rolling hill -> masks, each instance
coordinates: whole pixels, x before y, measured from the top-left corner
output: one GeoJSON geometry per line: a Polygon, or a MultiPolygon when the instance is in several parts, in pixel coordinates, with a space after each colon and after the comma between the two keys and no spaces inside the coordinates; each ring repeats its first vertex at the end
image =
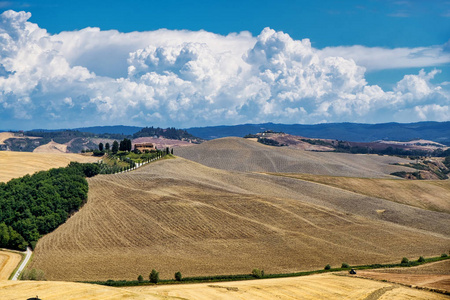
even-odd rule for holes
{"type": "Polygon", "coordinates": [[[278,147],[267,146],[247,139],[229,137],[210,141],[190,147],[175,149],[175,155],[215,168],[246,172],[280,172],[303,173],[322,175],[378,178],[389,177],[389,173],[400,171],[414,171],[413,169],[400,166],[395,166],[390,164],[410,161],[405,159],[389,156],[367,155],[357,155],[342,153],[323,153],[278,147]]]}
{"type": "MultiPolygon", "coordinates": [[[[31,267],[43,269],[48,280],[79,280],[136,279],[139,274],[147,275],[153,267],[158,270],[162,278],[171,278],[176,271],[181,271],[184,276],[249,273],[253,268],[260,268],[269,273],[289,272],[322,268],[327,264],[338,266],[344,261],[353,264],[397,262],[404,256],[417,259],[420,255],[429,256],[447,252],[450,246],[450,216],[445,213],[430,211],[297,179],[271,175],[233,172],[212,168],[181,158],[156,161],[128,174],[100,175],[89,179],[90,190],[87,204],[64,224],[38,242],[31,267]]],[[[383,174],[381,166],[374,174],[383,174]]]]}
{"type": "Polygon", "coordinates": [[[422,138],[445,144],[450,146],[450,122],[428,122],[406,123],[391,123],[369,124],[347,123],[328,123],[308,125],[298,124],[276,124],[272,123],[254,124],[248,124],[225,126],[196,127],[185,129],[190,133],[204,139],[213,139],[231,136],[243,137],[247,134],[255,134],[266,130],[281,131],[286,133],[314,138],[335,139],[356,142],[371,142],[381,140],[407,141],[422,138]]]}
{"type": "Polygon", "coordinates": [[[93,162],[98,161],[99,158],[68,153],[42,153],[24,152],[0,151],[0,164],[1,168],[0,175],[0,182],[6,182],[13,178],[20,177],[28,174],[32,174],[39,171],[54,168],[67,166],[72,161],[83,162],[93,162]]]}

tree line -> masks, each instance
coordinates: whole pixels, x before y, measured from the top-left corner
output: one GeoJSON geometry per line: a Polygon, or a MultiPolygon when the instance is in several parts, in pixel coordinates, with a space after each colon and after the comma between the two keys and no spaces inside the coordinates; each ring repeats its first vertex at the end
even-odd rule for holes
{"type": "Polygon", "coordinates": [[[68,167],[51,169],[11,180],[7,183],[0,183],[0,247],[21,250],[25,250],[27,246],[34,247],[40,237],[52,231],[67,220],[70,215],[78,210],[86,202],[88,193],[88,184],[85,177],[92,177],[99,173],[99,166],[95,164],[71,162],[68,167]]]}

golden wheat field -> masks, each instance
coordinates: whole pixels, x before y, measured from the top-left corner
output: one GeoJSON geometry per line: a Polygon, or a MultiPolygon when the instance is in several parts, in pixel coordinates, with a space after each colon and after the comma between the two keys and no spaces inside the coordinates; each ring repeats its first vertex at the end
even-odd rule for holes
{"type": "Polygon", "coordinates": [[[420,255],[431,256],[446,252],[450,247],[449,214],[430,211],[296,179],[260,174],[251,174],[214,169],[180,158],[154,162],[127,174],[101,175],[89,179],[90,190],[87,204],[64,224],[38,242],[31,267],[43,269],[48,280],[95,280],[120,279],[135,280],[139,274],[147,277],[152,268],[159,270],[161,278],[171,278],[178,270],[185,276],[250,273],[253,268],[260,268],[271,274],[323,268],[327,264],[338,267],[344,262],[355,264],[399,262],[403,256],[416,260],[420,255]],[[378,209],[384,209],[385,213],[379,214],[378,209]]]}
{"type": "Polygon", "coordinates": [[[249,300],[256,299],[260,300],[279,299],[357,299],[366,300],[389,299],[401,299],[432,300],[449,299],[443,295],[390,283],[351,277],[328,274],[303,277],[299,277],[276,279],[266,279],[254,281],[227,282],[192,284],[147,286],[122,288],[106,287],[88,284],[65,282],[0,281],[0,298],[5,300],[26,299],[37,296],[41,299],[50,300],[94,300],[125,299],[145,300],[160,299],[178,299],[207,300],[211,299],[226,300],[242,299],[249,300]]]}
{"type": "Polygon", "coordinates": [[[450,213],[450,180],[429,180],[425,181],[413,180],[402,180],[382,179],[364,178],[344,177],[306,174],[301,174],[283,173],[278,175],[301,179],[328,185],[360,194],[380,198],[421,208],[426,209],[450,213]]]}
{"type": "Polygon", "coordinates": [[[8,251],[0,251],[0,281],[3,280],[7,280],[11,274],[13,272],[20,262],[22,258],[22,255],[20,254],[8,251]]]}
{"type": "Polygon", "coordinates": [[[28,174],[32,174],[38,171],[45,170],[52,168],[67,166],[71,161],[86,162],[93,162],[98,160],[98,158],[76,154],[62,153],[57,154],[55,153],[40,153],[22,152],[0,151],[0,164],[1,168],[0,175],[0,182],[6,182],[13,178],[20,177],[28,174]]]}
{"type": "Polygon", "coordinates": [[[144,294],[155,295],[163,297],[177,297],[177,299],[221,299],[225,300],[232,299],[347,299],[365,299],[369,300],[384,299],[448,299],[446,296],[425,291],[416,290],[411,288],[388,283],[334,275],[330,274],[324,275],[315,275],[303,277],[275,279],[267,279],[255,281],[227,282],[204,284],[196,284],[169,286],[147,287],[137,287],[127,288],[128,290],[140,292],[144,294]]]}
{"type": "Polygon", "coordinates": [[[410,161],[401,158],[389,156],[349,154],[341,153],[304,151],[285,147],[276,147],[264,145],[255,141],[240,138],[230,137],[213,140],[189,147],[175,148],[175,155],[215,168],[237,171],[250,172],[277,172],[304,173],[322,175],[379,178],[392,177],[388,174],[398,171],[413,171],[413,169],[401,166],[395,166],[390,164],[410,161]]]}

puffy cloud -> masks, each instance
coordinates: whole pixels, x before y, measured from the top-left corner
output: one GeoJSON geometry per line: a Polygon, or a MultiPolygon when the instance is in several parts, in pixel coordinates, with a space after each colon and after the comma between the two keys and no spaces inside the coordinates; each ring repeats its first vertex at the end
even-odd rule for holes
{"type": "Polygon", "coordinates": [[[352,46],[326,47],[320,51],[320,56],[324,58],[330,56],[338,56],[348,59],[352,59],[359,65],[363,66],[369,71],[404,68],[438,66],[450,63],[450,53],[449,49],[450,41],[441,46],[422,47],[414,48],[400,48],[390,49],[378,47],[367,47],[358,45],[352,46]]]}
{"type": "Polygon", "coordinates": [[[10,126],[10,122],[31,127],[66,127],[111,124],[174,126],[182,127],[255,122],[309,123],[350,121],[363,122],[449,120],[449,92],[429,82],[439,70],[428,73],[421,71],[416,75],[405,75],[392,91],[386,91],[375,85],[368,85],[364,76],[367,66],[359,64],[358,48],[344,48],[348,51],[354,50],[356,56],[312,48],[309,39],[295,40],[285,33],[266,28],[256,38],[245,32],[223,36],[203,31],[196,32],[160,30],[149,32],[122,33],[115,31],[101,31],[97,28],[87,28],[82,30],[51,35],[37,25],[29,22],[30,13],[7,11],[0,16],[0,127],[10,126]]]}

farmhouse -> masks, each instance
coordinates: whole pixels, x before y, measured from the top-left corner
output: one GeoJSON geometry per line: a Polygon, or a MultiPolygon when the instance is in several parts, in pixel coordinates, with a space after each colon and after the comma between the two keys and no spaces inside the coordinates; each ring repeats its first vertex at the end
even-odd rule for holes
{"type": "Polygon", "coordinates": [[[154,150],[156,150],[156,148],[154,144],[152,143],[137,143],[134,145],[134,149],[136,149],[142,152],[154,150]]]}

